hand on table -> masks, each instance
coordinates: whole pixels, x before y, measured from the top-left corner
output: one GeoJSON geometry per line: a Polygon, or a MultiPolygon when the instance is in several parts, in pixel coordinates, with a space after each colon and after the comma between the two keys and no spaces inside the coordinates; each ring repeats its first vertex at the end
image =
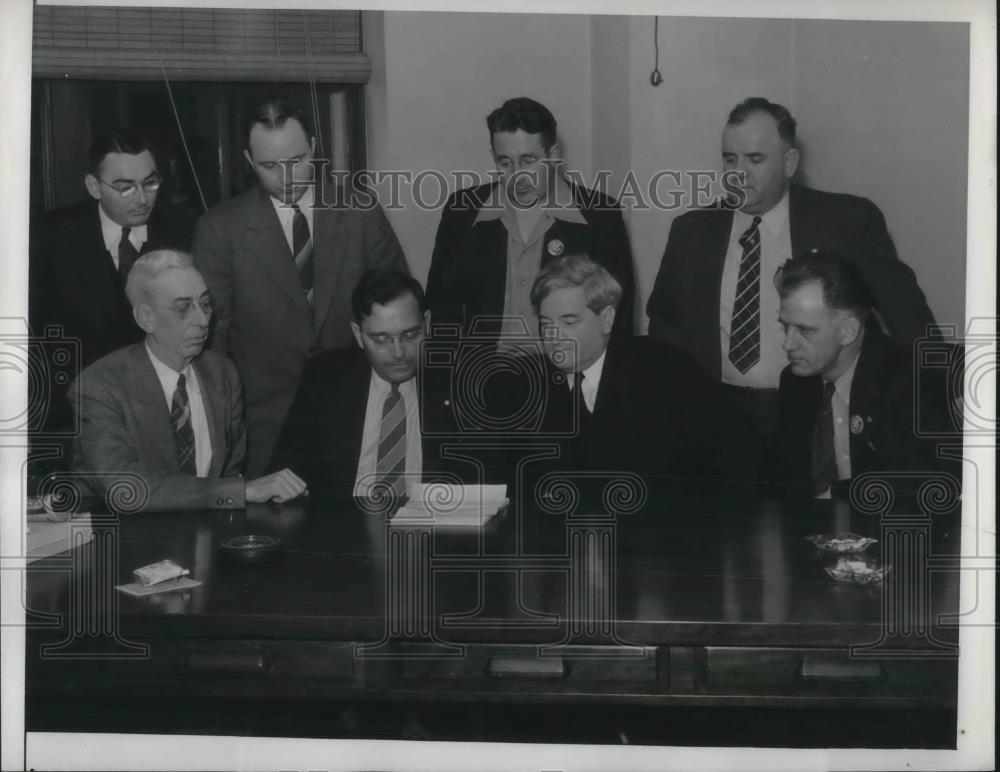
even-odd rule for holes
{"type": "Polygon", "coordinates": [[[284,503],[307,493],[308,489],[306,483],[292,471],[286,468],[278,472],[247,482],[245,496],[247,503],[261,503],[273,500],[278,503],[284,503]]]}

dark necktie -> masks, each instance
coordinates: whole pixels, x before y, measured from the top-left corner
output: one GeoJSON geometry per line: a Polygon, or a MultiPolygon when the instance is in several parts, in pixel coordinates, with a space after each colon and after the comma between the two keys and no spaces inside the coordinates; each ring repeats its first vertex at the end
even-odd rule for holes
{"type": "Polygon", "coordinates": [[[589,427],[590,421],[592,414],[588,408],[586,402],[582,388],[585,377],[584,372],[578,372],[574,374],[574,386],[572,392],[577,418],[577,425],[580,436],[585,434],[589,427]]]}
{"type": "Polygon", "coordinates": [[[195,447],[195,440],[191,420],[191,411],[186,386],[185,375],[181,374],[178,378],[177,384],[173,397],[170,415],[175,437],[175,442],[179,469],[183,472],[193,476],[197,474],[195,447]]]}
{"type": "Polygon", "coordinates": [[[811,479],[815,484],[817,493],[823,492],[830,484],[838,479],[838,475],[834,437],[833,414],[832,399],[835,392],[835,384],[824,380],[823,404],[816,418],[813,432],[811,458],[811,479]]]}
{"type": "Polygon", "coordinates": [[[129,239],[129,235],[131,230],[131,226],[122,226],[122,235],[117,249],[118,262],[118,269],[123,281],[126,280],[128,274],[135,261],[139,256],[138,252],[129,239]]]}
{"type": "Polygon", "coordinates": [[[739,240],[743,250],[739,271],[730,329],[729,359],[741,373],[746,373],[760,361],[760,259],[761,255],[759,225],[762,217],[755,216],[751,225],[742,235],[739,240]]]}
{"type": "Polygon", "coordinates": [[[313,267],[311,234],[306,216],[300,209],[297,204],[293,204],[293,254],[300,282],[311,306],[313,302],[313,267]]]}
{"type": "Polygon", "coordinates": [[[376,469],[377,481],[391,487],[398,500],[406,494],[405,474],[407,444],[406,439],[406,417],[405,404],[397,384],[392,384],[391,391],[383,405],[376,469]]]}

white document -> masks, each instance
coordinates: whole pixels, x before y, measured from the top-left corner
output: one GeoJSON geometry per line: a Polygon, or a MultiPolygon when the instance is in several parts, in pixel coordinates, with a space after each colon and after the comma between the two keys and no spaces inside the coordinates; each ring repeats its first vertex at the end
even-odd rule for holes
{"type": "Polygon", "coordinates": [[[508,504],[506,485],[465,486],[430,483],[413,486],[409,500],[391,519],[391,525],[413,525],[421,523],[452,527],[477,527],[485,524],[508,504]]]}

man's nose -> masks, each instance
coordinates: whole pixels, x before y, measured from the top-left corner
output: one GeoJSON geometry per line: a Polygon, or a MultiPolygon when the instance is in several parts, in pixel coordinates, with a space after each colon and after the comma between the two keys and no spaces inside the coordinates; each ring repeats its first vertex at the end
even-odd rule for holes
{"type": "Polygon", "coordinates": [[[146,190],[141,184],[136,187],[136,198],[140,203],[144,205],[148,202],[149,196],[146,190]]]}
{"type": "Polygon", "coordinates": [[[398,337],[391,342],[391,352],[395,359],[401,359],[404,355],[404,348],[402,342],[398,337]]]}
{"type": "Polygon", "coordinates": [[[782,343],[782,347],[785,352],[790,351],[794,346],[793,340],[794,331],[789,330],[784,333],[782,343]]]}

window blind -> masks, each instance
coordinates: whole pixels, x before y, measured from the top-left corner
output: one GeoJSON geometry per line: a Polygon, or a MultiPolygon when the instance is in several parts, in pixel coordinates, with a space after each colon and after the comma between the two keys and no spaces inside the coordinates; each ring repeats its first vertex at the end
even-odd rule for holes
{"type": "Polygon", "coordinates": [[[362,49],[361,11],[35,6],[33,42],[33,73],[34,77],[129,80],[161,79],[161,65],[172,80],[307,80],[311,77],[323,82],[366,83],[371,67],[362,49]]]}

